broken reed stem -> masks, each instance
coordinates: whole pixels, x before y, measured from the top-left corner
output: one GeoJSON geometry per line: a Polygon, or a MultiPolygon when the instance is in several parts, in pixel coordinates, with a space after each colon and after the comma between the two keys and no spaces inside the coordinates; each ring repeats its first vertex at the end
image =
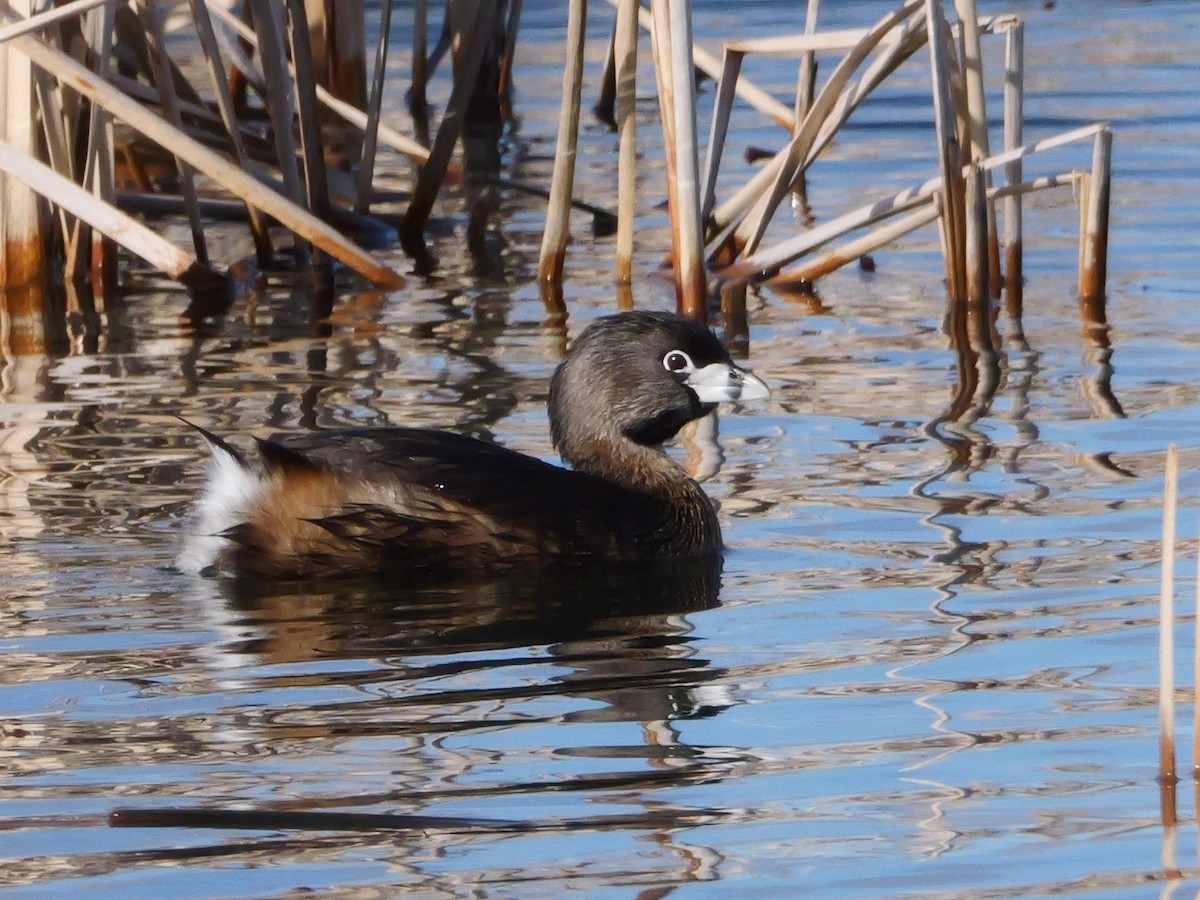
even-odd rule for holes
{"type": "Polygon", "coordinates": [[[1089,190],[1086,194],[1086,204],[1082,217],[1079,283],[1079,295],[1082,303],[1095,304],[1103,301],[1106,285],[1108,232],[1110,197],[1112,134],[1108,127],[1104,125],[1095,136],[1089,190]]]}
{"type": "Polygon", "coordinates": [[[637,167],[636,158],[636,82],[639,28],[637,22],[638,0],[620,0],[616,15],[614,47],[616,58],[616,121],[619,134],[617,234],[616,239],[616,280],[618,284],[630,284],[632,280],[637,167]]]}
{"type": "MultiPolygon", "coordinates": [[[[909,0],[902,7],[879,20],[846,55],[826,82],[805,119],[794,132],[789,142],[744,185],[712,213],[710,247],[722,249],[731,238],[738,252],[753,253],[774,211],[795,182],[797,175],[813,160],[812,152],[826,136],[825,130],[830,118],[845,113],[861,100],[858,90],[846,87],[856,69],[876,47],[884,43],[895,27],[902,24],[920,8],[922,0],[909,0]]],[[[905,37],[899,36],[894,43],[902,43],[905,37]]]]}
{"type": "Polygon", "coordinates": [[[1173,783],[1177,780],[1176,759],[1174,689],[1174,586],[1173,579],[1175,559],[1176,518],[1178,474],[1178,450],[1172,443],[1167,449],[1164,486],[1159,626],[1159,710],[1160,733],[1159,748],[1160,780],[1173,783]]]}
{"type": "Polygon", "coordinates": [[[587,0],[570,0],[566,41],[566,65],[562,99],[562,112],[560,116],[546,225],[540,250],[538,277],[541,282],[561,282],[569,233],[569,219],[577,150],[584,57],[587,8],[587,0]]]}

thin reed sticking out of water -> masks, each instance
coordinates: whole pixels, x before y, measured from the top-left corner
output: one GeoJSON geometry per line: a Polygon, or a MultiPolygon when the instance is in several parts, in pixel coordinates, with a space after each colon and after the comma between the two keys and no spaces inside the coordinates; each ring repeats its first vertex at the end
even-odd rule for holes
{"type": "Polygon", "coordinates": [[[1159,752],[1160,778],[1164,784],[1177,782],[1176,757],[1174,687],[1174,628],[1175,622],[1173,573],[1175,557],[1176,519],[1178,472],[1178,454],[1176,446],[1171,444],[1167,451],[1164,486],[1159,625],[1159,708],[1160,730],[1159,752]]]}

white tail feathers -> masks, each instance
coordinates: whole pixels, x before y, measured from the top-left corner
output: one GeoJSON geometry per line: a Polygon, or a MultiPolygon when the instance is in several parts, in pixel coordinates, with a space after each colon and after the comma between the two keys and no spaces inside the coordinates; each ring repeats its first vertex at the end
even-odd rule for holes
{"type": "Polygon", "coordinates": [[[174,565],[184,573],[203,574],[219,564],[222,553],[232,542],[221,533],[245,522],[249,509],[262,492],[266,483],[264,475],[246,465],[229,446],[201,431],[212,454],[208,469],[206,482],[184,537],[183,543],[174,565]]]}

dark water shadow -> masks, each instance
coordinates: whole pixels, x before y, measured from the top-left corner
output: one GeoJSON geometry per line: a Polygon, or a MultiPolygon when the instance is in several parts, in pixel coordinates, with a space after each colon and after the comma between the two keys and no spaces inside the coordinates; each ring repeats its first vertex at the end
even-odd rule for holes
{"type": "MultiPolygon", "coordinates": [[[[670,832],[721,818],[722,810],[657,804],[628,814],[541,818],[463,817],[422,814],[419,809],[430,802],[509,795],[646,789],[720,779],[731,762],[704,759],[703,748],[687,746],[671,722],[717,715],[730,705],[715,688],[701,689],[726,674],[699,655],[688,616],[719,605],[722,561],[713,559],[586,573],[532,572],[521,577],[420,586],[400,586],[382,579],[278,582],[194,579],[188,602],[204,604],[224,635],[215,669],[225,671],[268,666],[270,684],[279,689],[292,679],[308,691],[321,684],[361,688],[376,697],[365,716],[362,701],[323,700],[305,709],[305,739],[418,736],[423,744],[476,728],[500,728],[515,714],[504,705],[553,697],[586,697],[551,715],[546,722],[637,722],[648,736],[646,747],[570,747],[555,753],[624,758],[630,752],[673,762],[630,769],[622,765],[564,777],[509,781],[421,778],[359,793],[232,807],[116,808],[108,822],[117,827],[354,832],[484,833],[489,834],[615,830],[649,831],[671,844],[670,832]],[[329,666],[329,660],[372,660],[373,666],[329,666]],[[499,675],[507,667],[517,667],[518,677],[499,675]],[[405,812],[378,813],[380,806],[405,812]]],[[[536,722],[526,710],[513,721],[536,722]]]]}
{"type": "Polygon", "coordinates": [[[534,571],[516,577],[404,586],[386,578],[262,582],[245,578],[213,583],[231,615],[247,625],[286,625],[289,641],[267,629],[264,636],[236,649],[275,662],[385,654],[457,653],[560,644],[591,638],[669,636],[681,630],[677,616],[714,608],[719,602],[721,560],[668,562],[653,568],[631,567],[593,572],[534,571]],[[303,632],[303,642],[291,640],[303,632]]]}

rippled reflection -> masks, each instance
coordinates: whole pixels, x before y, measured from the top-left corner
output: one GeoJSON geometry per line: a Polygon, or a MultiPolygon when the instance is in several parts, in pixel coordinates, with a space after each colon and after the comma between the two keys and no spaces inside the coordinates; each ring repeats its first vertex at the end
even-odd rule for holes
{"type": "MultiPolygon", "coordinates": [[[[569,318],[549,313],[534,278],[544,212],[541,202],[489,179],[449,191],[429,245],[431,273],[396,294],[248,281],[223,317],[195,323],[185,294],[144,283],[103,310],[64,295],[58,332],[5,304],[0,342],[0,882],[37,893],[158,896],[417,895],[840,896],[1113,896],[1196,888],[1189,798],[1165,828],[1155,776],[1155,636],[1162,449],[1180,443],[1185,473],[1200,472],[1200,387],[1191,376],[1200,336],[1194,270],[1195,101],[1179,77],[1200,53],[1177,8],[1102,2],[1088,11],[1028,10],[1029,136],[1099,119],[1115,122],[1114,212],[1109,307],[1081,309],[1075,300],[1077,210],[1068,196],[1039,195],[1028,202],[1022,320],[946,317],[937,235],[919,233],[875,254],[876,272],[841,271],[795,297],[756,287],[722,300],[727,342],[773,384],[775,400],[728,414],[670,449],[718,502],[729,551],[722,570],[671,565],[570,580],[532,572],[524,579],[403,588],[386,582],[256,583],[188,579],[167,569],[206,451],[174,414],[234,435],[389,424],[450,428],[552,459],[545,415],[546,382],[570,339],[592,318],[622,305],[669,307],[673,290],[656,265],[668,248],[653,97],[640,105],[639,258],[647,261],[628,293],[615,296],[611,240],[577,217],[561,300],[569,318]]],[[[928,72],[917,67],[861,108],[810,175],[783,237],[858,204],[869,185],[886,194],[928,177],[928,72]]],[[[547,183],[561,88],[560,33],[534,8],[500,173],[534,185],[547,183]]],[[[612,134],[585,124],[576,194],[598,207],[612,199],[612,134]]],[[[778,31],[777,4],[695,4],[703,34],[778,31]]],[[[783,135],[738,110],[731,143],[777,147],[783,135]]],[[[795,64],[775,59],[753,75],[781,97],[795,88],[795,64]]],[[[860,4],[829,4],[827,27],[861,27],[860,4]]],[[[1184,474],[1183,507],[1195,506],[1196,478],[1184,474]]],[[[753,173],[732,155],[729,178],[753,173]]]]}

